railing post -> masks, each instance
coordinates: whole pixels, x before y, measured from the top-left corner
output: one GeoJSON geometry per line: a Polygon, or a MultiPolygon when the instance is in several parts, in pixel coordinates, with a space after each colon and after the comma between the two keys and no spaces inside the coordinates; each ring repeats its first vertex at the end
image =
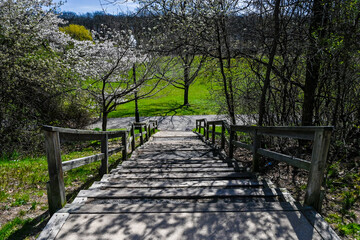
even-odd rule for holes
{"type": "Polygon", "coordinates": [[[209,140],[209,123],[206,122],[206,140],[209,140]]]}
{"type": "Polygon", "coordinates": [[[206,130],[207,124],[207,120],[205,119],[202,121],[204,122],[204,126],[203,130],[204,134],[203,133],[205,139],[207,134],[206,130]]]}
{"type": "Polygon", "coordinates": [[[309,175],[305,197],[304,204],[311,206],[320,213],[321,211],[322,200],[321,193],[321,188],[324,177],[324,173],[326,165],[326,161],[330,143],[331,130],[324,130],[316,131],[314,136],[314,140],[312,153],[310,170],[309,175]]]}
{"type": "Polygon", "coordinates": [[[135,140],[135,127],[133,123],[131,127],[131,131],[130,133],[132,138],[131,145],[132,152],[135,151],[135,145],[136,147],[135,140]]]}
{"type": "Polygon", "coordinates": [[[259,130],[255,129],[253,135],[254,133],[253,140],[253,148],[252,153],[253,151],[253,156],[252,171],[254,172],[258,172],[259,170],[259,154],[257,152],[258,148],[260,147],[261,141],[260,135],[258,135],[258,131],[259,130]]]}
{"type": "Polygon", "coordinates": [[[59,132],[53,131],[44,131],[45,139],[45,145],[47,157],[48,167],[49,176],[50,180],[47,186],[48,201],[50,214],[52,215],[58,210],[62,208],[66,203],[64,180],[61,157],[59,132]]]}
{"type": "Polygon", "coordinates": [[[123,136],[122,137],[122,144],[123,148],[122,153],[122,160],[125,161],[127,160],[127,132],[124,132],[123,136]]]}
{"type": "Polygon", "coordinates": [[[140,138],[140,145],[143,145],[144,143],[144,141],[142,133],[142,126],[141,124],[139,128],[140,138]]]}
{"type": "Polygon", "coordinates": [[[229,147],[229,158],[232,159],[234,155],[234,146],[232,142],[234,140],[235,134],[234,130],[233,129],[231,124],[230,128],[230,132],[229,147]]]}
{"type": "Polygon", "coordinates": [[[151,136],[151,129],[152,131],[151,127],[152,123],[149,123],[148,128],[149,136],[149,140],[151,136]]]}
{"type": "Polygon", "coordinates": [[[215,123],[212,123],[212,144],[215,144],[215,123]]]}
{"type": "Polygon", "coordinates": [[[145,124],[146,137],[146,141],[150,140],[149,139],[149,130],[148,126],[149,128],[148,124],[145,124]]]}
{"type": "Polygon", "coordinates": [[[104,158],[101,160],[100,175],[103,175],[108,173],[108,134],[104,134],[101,141],[101,153],[104,153],[104,158]]]}
{"type": "Polygon", "coordinates": [[[222,124],[221,128],[222,126],[221,131],[221,149],[225,149],[225,125],[223,121],[222,124]]]}

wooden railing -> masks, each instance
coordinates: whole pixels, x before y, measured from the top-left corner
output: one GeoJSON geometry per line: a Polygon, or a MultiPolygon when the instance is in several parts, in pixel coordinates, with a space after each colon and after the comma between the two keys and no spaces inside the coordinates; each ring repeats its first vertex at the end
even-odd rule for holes
{"type": "Polygon", "coordinates": [[[52,214],[63,207],[66,203],[64,180],[64,172],[76,168],[92,163],[96,161],[101,161],[101,166],[99,170],[100,175],[107,174],[108,172],[108,157],[118,152],[122,151],[122,159],[123,161],[127,160],[128,153],[130,153],[134,151],[136,147],[136,138],[140,138],[140,145],[144,144],[144,142],[148,140],[158,127],[158,121],[149,121],[142,123],[132,123],[130,127],[126,130],[116,131],[100,131],[82,130],[62,128],[50,126],[43,126],[43,130],[45,137],[45,145],[47,157],[49,177],[50,179],[47,185],[48,201],[50,214],[52,214]],[[60,143],[67,141],[91,141],[94,140],[101,140],[101,153],[68,161],[62,162],[61,157],[61,152],[60,143]],[[108,148],[109,139],[121,138],[121,143],[119,147],[112,149],[108,148]],[[135,129],[139,129],[139,133],[135,134],[135,129]]]}
{"type": "Polygon", "coordinates": [[[312,126],[298,127],[262,127],[250,126],[228,125],[226,121],[208,121],[205,119],[196,120],[196,129],[208,141],[211,133],[211,140],[214,144],[216,135],[221,135],[221,148],[225,149],[225,142],[228,147],[228,157],[233,159],[234,153],[234,149],[238,147],[248,149],[253,153],[252,168],[255,172],[259,170],[259,157],[262,156],[286,163],[293,166],[309,171],[308,179],[304,203],[315,208],[317,211],[321,211],[322,198],[321,195],[321,188],[324,177],[324,173],[326,165],[326,161],[329,147],[331,134],[333,127],[316,127],[312,126]],[[270,136],[283,137],[302,140],[309,140],[313,141],[311,157],[311,161],[302,159],[265,149],[261,147],[261,136],[265,135],[270,136]],[[244,143],[236,140],[236,135],[240,133],[248,133],[252,135],[252,144],[244,143]],[[216,126],[221,126],[221,132],[216,132],[216,126]],[[228,138],[224,137],[227,133],[228,138]]]}

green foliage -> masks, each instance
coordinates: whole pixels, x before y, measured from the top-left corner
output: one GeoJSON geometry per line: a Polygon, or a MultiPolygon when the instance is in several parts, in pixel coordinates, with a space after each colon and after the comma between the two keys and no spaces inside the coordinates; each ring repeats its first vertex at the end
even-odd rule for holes
{"type": "Polygon", "coordinates": [[[27,219],[23,219],[18,217],[17,217],[3,226],[2,226],[0,230],[0,239],[8,239],[9,236],[22,226],[28,223],[33,219],[29,218],[27,219]]]}
{"type": "Polygon", "coordinates": [[[93,39],[90,31],[83,26],[81,25],[73,24],[68,25],[70,26],[60,27],[59,30],[69,35],[74,39],[81,41],[86,41],[84,40],[93,41],[93,39]]]}

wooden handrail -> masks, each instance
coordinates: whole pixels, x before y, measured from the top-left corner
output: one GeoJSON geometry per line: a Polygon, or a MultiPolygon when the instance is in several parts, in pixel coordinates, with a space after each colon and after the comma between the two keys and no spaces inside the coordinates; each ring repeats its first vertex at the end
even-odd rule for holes
{"type": "Polygon", "coordinates": [[[98,172],[102,175],[108,173],[108,157],[117,152],[122,151],[122,159],[123,161],[127,160],[128,150],[131,147],[130,153],[135,150],[135,141],[138,136],[140,136],[140,145],[144,144],[144,135],[146,141],[150,138],[151,132],[158,128],[158,120],[150,120],[152,121],[137,123],[131,123],[127,130],[113,131],[99,131],[72,129],[44,125],[42,128],[45,136],[45,144],[47,156],[49,178],[50,180],[47,185],[49,209],[50,213],[53,214],[58,210],[62,208],[66,203],[64,181],[64,177],[63,172],[101,160],[101,166],[98,172]],[[60,143],[66,141],[88,141],[91,140],[101,140],[101,153],[86,157],[71,160],[62,163],[60,149],[60,143]],[[108,147],[108,140],[115,138],[121,138],[121,145],[117,148],[109,150],[108,147]],[[135,130],[136,128],[140,130],[140,134],[135,134],[135,130]]]}
{"type": "MultiPolygon", "coordinates": [[[[285,162],[293,166],[309,171],[309,175],[308,180],[305,197],[305,204],[313,207],[320,212],[322,203],[321,194],[321,188],[324,177],[325,166],[329,147],[331,134],[333,127],[329,126],[315,126],[293,127],[284,126],[280,127],[261,127],[255,126],[229,125],[225,120],[219,121],[206,121],[206,119],[198,119],[196,122],[196,132],[199,128],[199,132],[201,135],[201,124],[202,122],[206,123],[207,129],[207,135],[209,132],[209,125],[212,125],[212,143],[215,143],[215,135],[217,135],[215,128],[216,125],[222,125],[221,137],[221,148],[224,148],[225,142],[229,142],[228,157],[233,158],[235,148],[238,147],[245,148],[253,152],[253,171],[259,171],[259,157],[264,156],[278,161],[285,162]],[[302,159],[261,148],[261,137],[262,135],[284,137],[295,139],[310,140],[314,142],[312,152],[311,161],[309,161],[302,159]],[[253,142],[251,145],[236,141],[235,137],[238,132],[250,133],[253,137],[253,142]],[[225,133],[226,129],[230,134],[229,140],[225,139],[225,133]]],[[[204,131],[204,135],[207,141],[209,138],[204,131]]]]}

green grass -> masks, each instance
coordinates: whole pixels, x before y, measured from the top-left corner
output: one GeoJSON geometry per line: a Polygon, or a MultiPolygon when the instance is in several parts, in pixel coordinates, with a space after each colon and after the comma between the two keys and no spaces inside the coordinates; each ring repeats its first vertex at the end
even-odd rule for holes
{"type": "MultiPolygon", "coordinates": [[[[184,90],[176,88],[172,86],[168,86],[155,95],[149,98],[139,100],[138,104],[140,116],[155,116],[178,115],[203,115],[216,114],[216,106],[210,101],[209,82],[206,78],[199,78],[195,83],[190,86],[189,99],[190,106],[187,106],[180,108],[183,104],[184,94],[184,90]]],[[[135,102],[131,102],[119,106],[115,111],[109,114],[109,118],[124,117],[130,117],[134,116],[135,110],[135,102]]]]}
{"type": "MultiPolygon", "coordinates": [[[[1,226],[0,231],[0,239],[7,239],[19,235],[24,236],[33,230],[30,229],[36,227],[33,220],[29,215],[40,214],[47,209],[46,184],[48,177],[47,162],[45,156],[35,157],[23,157],[16,155],[16,158],[4,158],[0,159],[0,210],[1,216],[5,211],[15,213],[14,218],[1,226]]],[[[100,161],[65,172],[64,178],[66,193],[69,200],[69,196],[80,187],[93,180],[97,177],[101,162],[100,161]]],[[[88,146],[70,153],[63,152],[61,160],[66,161],[81,157],[92,155],[100,152],[99,148],[99,144],[92,142],[88,146]]],[[[109,157],[109,165],[117,163],[121,157],[121,152],[109,157]]],[[[79,147],[70,145],[65,148],[79,147]]]]}

